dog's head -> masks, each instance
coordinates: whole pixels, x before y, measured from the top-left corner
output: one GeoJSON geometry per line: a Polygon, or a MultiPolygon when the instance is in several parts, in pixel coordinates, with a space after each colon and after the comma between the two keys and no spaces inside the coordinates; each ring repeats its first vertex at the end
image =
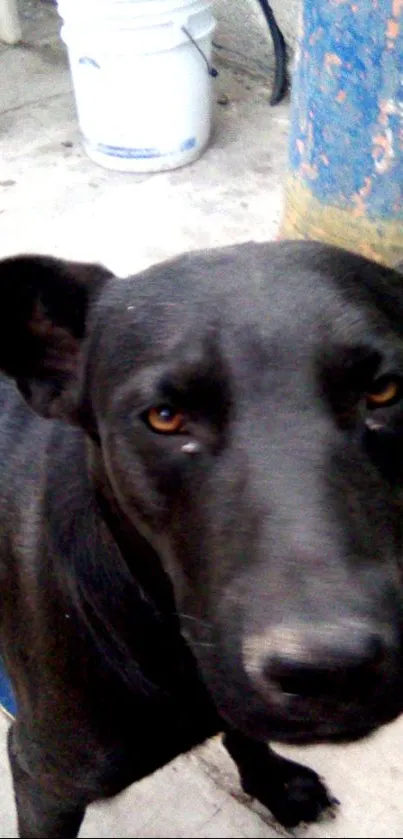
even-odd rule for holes
{"type": "Polygon", "coordinates": [[[14,378],[27,401],[42,415],[81,424],[101,454],[104,472],[120,507],[156,549],[172,582],[183,629],[220,713],[234,725],[255,736],[296,742],[359,737],[403,710],[403,591],[402,568],[403,434],[403,279],[398,273],[342,251],[314,243],[249,244],[184,256],[121,282],[99,268],[29,257],[3,261],[0,272],[3,305],[0,317],[0,366],[14,378]]]}

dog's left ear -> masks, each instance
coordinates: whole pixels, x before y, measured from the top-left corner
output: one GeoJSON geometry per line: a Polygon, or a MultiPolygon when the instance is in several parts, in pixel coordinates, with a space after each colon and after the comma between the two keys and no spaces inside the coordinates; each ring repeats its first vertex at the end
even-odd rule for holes
{"type": "Polygon", "coordinates": [[[74,412],[77,408],[77,396],[80,380],[80,362],[88,317],[92,302],[99,294],[103,285],[111,274],[99,266],[69,262],[53,258],[37,256],[23,256],[0,261],[0,370],[15,380],[22,394],[32,408],[45,417],[55,417],[75,421],[74,412]]]}

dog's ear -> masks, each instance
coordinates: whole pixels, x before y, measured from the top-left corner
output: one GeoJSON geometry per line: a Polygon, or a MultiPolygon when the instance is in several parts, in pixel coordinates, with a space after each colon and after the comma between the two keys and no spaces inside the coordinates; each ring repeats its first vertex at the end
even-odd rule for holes
{"type": "Polygon", "coordinates": [[[79,388],[81,351],[91,302],[99,293],[104,283],[110,275],[103,267],[69,262],[49,257],[33,256],[21,256],[0,261],[0,370],[15,380],[24,397],[34,410],[46,417],[56,417],[75,421],[74,412],[77,408],[77,395],[79,388]]]}

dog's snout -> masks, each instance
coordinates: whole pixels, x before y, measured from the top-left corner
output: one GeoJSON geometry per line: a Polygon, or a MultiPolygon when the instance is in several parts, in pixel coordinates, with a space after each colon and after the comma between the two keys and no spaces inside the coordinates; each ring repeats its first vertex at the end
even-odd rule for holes
{"type": "Polygon", "coordinates": [[[316,654],[311,660],[304,661],[275,658],[264,667],[264,676],[281,689],[282,693],[289,695],[315,699],[330,697],[347,700],[368,693],[375,681],[378,668],[382,655],[380,646],[375,639],[368,643],[367,649],[362,651],[362,656],[356,651],[344,650],[338,658],[332,656],[332,651],[325,650],[321,651],[321,655],[316,654]]]}
{"type": "Polygon", "coordinates": [[[249,640],[244,646],[244,657],[246,668],[255,683],[260,689],[266,685],[283,694],[317,700],[329,698],[345,701],[366,695],[376,686],[387,655],[384,639],[370,624],[358,621],[345,622],[342,626],[324,623],[311,627],[300,626],[293,628],[280,627],[265,633],[264,638],[249,640]]]}

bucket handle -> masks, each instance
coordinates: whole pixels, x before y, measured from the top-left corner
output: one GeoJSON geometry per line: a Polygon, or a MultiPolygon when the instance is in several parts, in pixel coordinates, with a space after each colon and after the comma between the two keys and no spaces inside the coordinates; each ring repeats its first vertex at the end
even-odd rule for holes
{"type": "Polygon", "coordinates": [[[211,77],[215,78],[219,75],[217,69],[212,66],[207,57],[202,50],[195,39],[192,36],[186,26],[181,25],[181,29],[183,32],[195,47],[205,61],[208,73],[211,77]]]}

